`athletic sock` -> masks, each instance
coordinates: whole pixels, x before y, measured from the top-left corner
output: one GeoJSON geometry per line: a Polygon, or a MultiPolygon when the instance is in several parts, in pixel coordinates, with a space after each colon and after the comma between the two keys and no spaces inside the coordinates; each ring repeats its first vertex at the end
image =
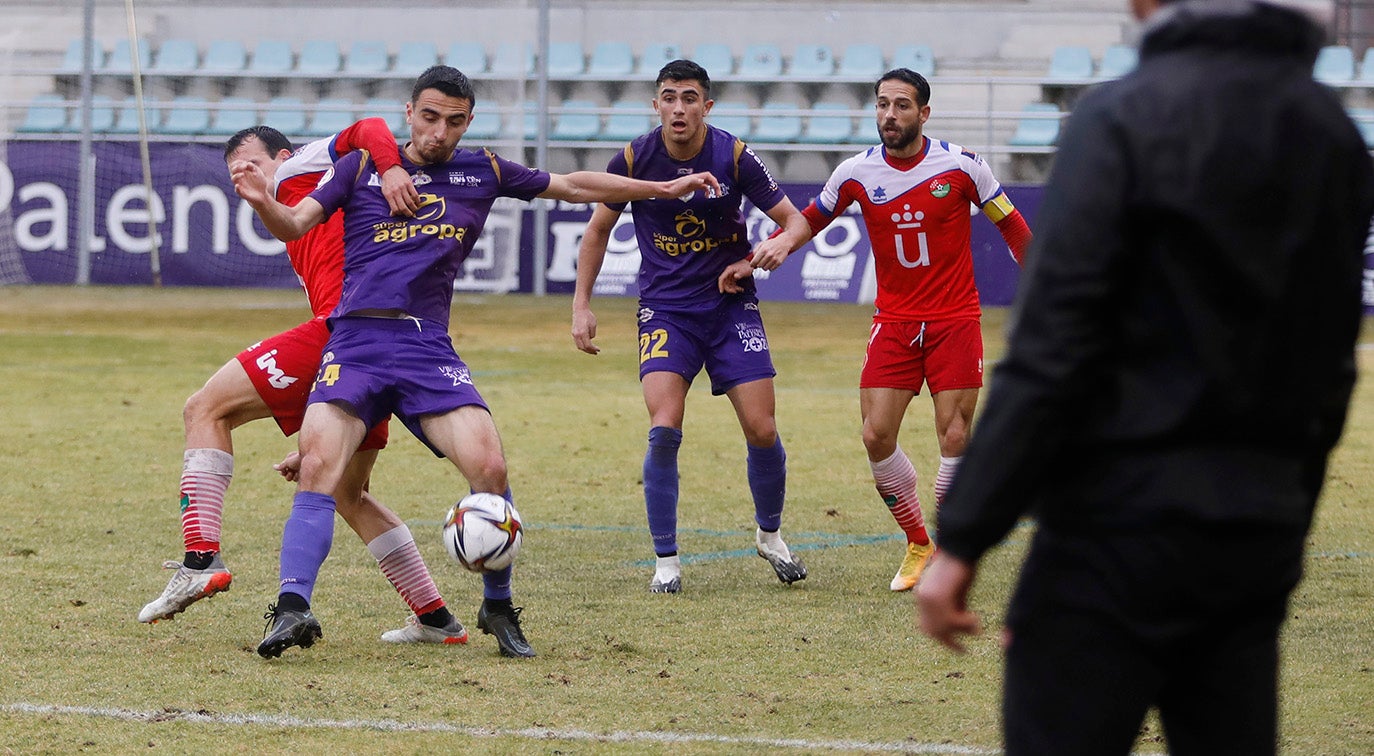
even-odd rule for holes
{"type": "Polygon", "coordinates": [[[180,485],[180,502],[184,547],[187,552],[218,552],[220,548],[223,502],[233,474],[233,456],[222,450],[212,448],[186,449],[180,485]]]}
{"type": "Polygon", "coordinates": [[[210,566],[218,552],[216,551],[186,551],[184,557],[183,564],[186,568],[196,570],[205,570],[210,566]]]}
{"type": "Polygon", "coordinates": [[[942,505],[960,464],[963,456],[950,457],[941,456],[934,487],[935,500],[937,519],[939,510],[942,505]]]}
{"type": "Polygon", "coordinates": [[[447,627],[453,622],[454,616],[446,606],[442,606],[432,611],[417,615],[418,621],[422,624],[428,626],[442,629],[447,627]]]}
{"type": "Polygon", "coordinates": [[[407,525],[401,524],[369,541],[366,546],[378,563],[380,570],[416,615],[423,616],[444,607],[445,603],[427,568],[407,525]]]}
{"type": "Polygon", "coordinates": [[[296,593],[284,591],[279,594],[276,606],[276,611],[281,612],[291,611],[298,612],[305,612],[310,610],[310,604],[308,599],[296,593]]]}
{"type": "Polygon", "coordinates": [[[299,491],[295,494],[291,513],[283,529],[279,574],[282,593],[295,593],[309,603],[321,567],[331,548],[334,526],[335,501],[332,496],[315,492],[299,491]]]}
{"type": "Polygon", "coordinates": [[[885,460],[876,463],[869,461],[877,491],[906,535],[908,542],[923,545],[930,544],[930,539],[925,528],[916,488],[917,474],[908,457],[897,447],[892,455],[885,460]]]}
{"type": "Polygon", "coordinates": [[[648,436],[648,446],[643,467],[644,491],[647,519],[655,553],[659,555],[675,554],[677,550],[676,531],[679,487],[677,458],[683,435],[680,429],[657,426],[650,429],[648,436]]]}
{"type": "Polygon", "coordinates": [[[780,528],[785,500],[786,478],[786,453],[779,435],[771,447],[756,447],[747,445],[747,477],[755,507],[755,522],[763,531],[775,532],[780,528]]]}
{"type": "Polygon", "coordinates": [[[484,599],[488,601],[504,601],[508,607],[512,596],[511,586],[513,567],[509,566],[501,570],[482,573],[484,599]]]}

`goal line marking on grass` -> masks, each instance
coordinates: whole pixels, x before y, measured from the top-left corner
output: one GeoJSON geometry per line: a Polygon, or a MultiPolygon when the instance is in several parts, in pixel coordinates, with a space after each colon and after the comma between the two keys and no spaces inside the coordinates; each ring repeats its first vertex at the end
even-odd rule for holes
{"type": "Polygon", "coordinates": [[[973,756],[991,756],[1002,752],[998,750],[948,744],[910,742],[886,742],[755,737],[689,733],[622,731],[599,733],[576,729],[532,728],[510,729],[477,727],[442,723],[415,723],[386,719],[315,719],[281,715],[235,714],[211,714],[173,709],[146,711],[101,707],[66,706],[24,703],[0,704],[0,710],[15,713],[94,717],[134,722],[158,723],[175,721],[199,724],[326,729],[453,733],[474,737],[513,737],[540,740],[560,740],[621,743],[714,743],[775,748],[929,754],[965,754],[973,756]]]}

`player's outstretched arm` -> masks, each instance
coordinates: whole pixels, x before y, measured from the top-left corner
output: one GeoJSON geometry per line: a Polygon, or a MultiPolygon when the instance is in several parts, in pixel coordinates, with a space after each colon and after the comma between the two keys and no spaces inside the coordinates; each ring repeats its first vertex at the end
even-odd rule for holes
{"type": "Polygon", "coordinates": [[[571,332],[576,348],[593,356],[601,350],[593,343],[597,329],[597,319],[589,306],[595,281],[601,269],[611,233],[619,216],[618,212],[604,205],[597,205],[580,242],[578,256],[577,276],[573,301],[572,326],[571,332]]]}
{"type": "Polygon", "coordinates": [[[750,257],[753,267],[769,271],[777,269],[791,253],[811,239],[812,235],[810,224],[787,197],[785,197],[766,213],[780,227],[778,231],[755,245],[750,257]]]}
{"type": "Polygon", "coordinates": [[[975,566],[942,550],[938,550],[924,572],[915,593],[918,626],[923,633],[957,653],[965,653],[962,636],[981,634],[981,625],[978,616],[967,608],[967,599],[976,577],[975,566]]]}
{"type": "Polygon", "coordinates": [[[708,172],[695,173],[667,182],[645,181],[608,173],[588,171],[581,171],[568,174],[551,174],[549,187],[538,197],[581,203],[599,202],[618,203],[647,199],[669,199],[704,190],[716,194],[720,191],[719,183],[713,175],[708,172]]]}
{"type": "Polygon", "coordinates": [[[229,167],[236,193],[251,205],[263,221],[265,227],[279,240],[290,241],[297,239],[324,220],[323,207],[315,200],[307,196],[294,206],[289,207],[276,200],[269,187],[265,174],[253,163],[246,161],[235,161],[229,167]]]}

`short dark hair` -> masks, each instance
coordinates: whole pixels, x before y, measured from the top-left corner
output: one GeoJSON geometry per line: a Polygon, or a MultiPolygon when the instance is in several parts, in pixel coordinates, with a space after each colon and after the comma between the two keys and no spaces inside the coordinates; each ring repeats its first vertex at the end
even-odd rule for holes
{"type": "Polygon", "coordinates": [[[929,103],[931,92],[930,84],[923,75],[905,67],[891,70],[881,76],[874,86],[874,94],[878,94],[878,89],[882,82],[889,80],[897,80],[909,84],[917,90],[917,104],[923,107],[929,103]]]}
{"type": "Polygon", "coordinates": [[[694,80],[699,82],[703,90],[703,95],[709,98],[710,88],[710,79],[706,70],[700,65],[693,61],[684,59],[677,59],[666,64],[661,68],[655,81],[656,90],[667,80],[680,81],[694,80]]]}
{"type": "Polygon", "coordinates": [[[468,77],[459,70],[453,67],[445,65],[436,65],[427,69],[416,79],[411,95],[411,103],[416,102],[420,93],[427,89],[435,89],[448,96],[468,100],[470,105],[475,106],[475,92],[472,84],[468,77]]]}
{"type": "Polygon", "coordinates": [[[226,142],[224,156],[226,160],[250,137],[255,138],[262,143],[269,155],[274,155],[281,150],[293,151],[293,147],[289,139],[276,129],[265,125],[257,125],[240,130],[231,136],[226,142]]]}

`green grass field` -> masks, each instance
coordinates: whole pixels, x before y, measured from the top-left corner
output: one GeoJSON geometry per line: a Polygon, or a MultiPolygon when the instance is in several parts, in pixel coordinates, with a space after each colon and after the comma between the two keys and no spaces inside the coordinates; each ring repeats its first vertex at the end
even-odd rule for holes
{"type": "MultiPolygon", "coordinates": [[[[503,660],[491,638],[474,631],[481,581],[449,560],[437,538],[440,516],[467,488],[451,464],[434,458],[398,424],[374,474],[373,491],[409,522],[447,600],[475,635],[466,647],[392,647],[377,640],[408,613],[355,536],[340,522],[314,601],[325,639],[269,662],[254,654],[276,586],[277,548],[293,490],[270,467],[295,445],[266,420],[236,432],[236,469],[224,522],[225,559],[235,574],[234,589],[154,627],[136,623],[135,613],[166,585],[160,562],[181,556],[177,491],[182,446],[180,412],[185,398],[241,347],[300,322],[306,310],[297,291],[0,287],[0,598],[0,752],[274,752],[300,749],[363,752],[719,753],[803,750],[997,753],[1000,655],[995,636],[1029,530],[1023,527],[987,557],[975,601],[989,630],[964,657],[951,656],[915,631],[909,597],[886,590],[904,545],[873,489],[859,436],[856,383],[870,310],[838,305],[765,304],[778,378],[778,421],[789,453],[789,497],[784,530],[812,571],[806,582],[784,588],[752,550],[752,524],[741,436],[728,403],[700,385],[690,395],[681,462],[684,593],[672,597],[647,593],[651,557],[639,481],[647,423],[637,383],[631,300],[598,300],[603,354],[586,356],[571,347],[568,298],[458,297],[452,332],[502,430],[516,499],[528,529],[514,584],[536,660],[503,660]]],[[[1365,379],[1334,464],[1285,636],[1281,750],[1291,754],[1371,754],[1374,749],[1374,384],[1365,379]]],[[[927,397],[913,402],[902,443],[917,465],[928,516],[936,452],[927,397]]],[[[989,365],[1002,353],[1002,311],[985,318],[989,365]]],[[[1150,719],[1137,749],[1163,753],[1158,725],[1150,719]]],[[[1374,367],[1374,351],[1361,352],[1364,371],[1374,367]]]]}

